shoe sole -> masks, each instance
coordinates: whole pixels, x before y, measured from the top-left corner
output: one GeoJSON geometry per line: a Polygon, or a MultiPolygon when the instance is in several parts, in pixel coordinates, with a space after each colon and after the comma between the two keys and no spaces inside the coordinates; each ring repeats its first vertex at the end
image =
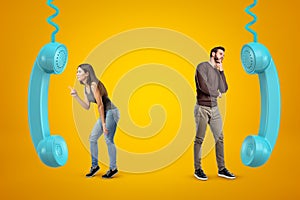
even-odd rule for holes
{"type": "Polygon", "coordinates": [[[222,177],[227,179],[231,179],[232,180],[236,178],[237,177],[230,177],[220,174],[217,175],[220,177],[222,177]]]}
{"type": "Polygon", "coordinates": [[[100,169],[100,167],[94,174],[90,176],[86,176],[86,178],[91,178],[95,176],[96,174],[100,169]]]}
{"type": "Polygon", "coordinates": [[[205,181],[209,179],[207,178],[203,178],[199,177],[195,174],[193,175],[199,180],[205,181]]]}
{"type": "Polygon", "coordinates": [[[104,177],[102,176],[103,179],[109,179],[114,177],[112,176],[114,176],[119,172],[117,172],[110,177],[104,177]]]}

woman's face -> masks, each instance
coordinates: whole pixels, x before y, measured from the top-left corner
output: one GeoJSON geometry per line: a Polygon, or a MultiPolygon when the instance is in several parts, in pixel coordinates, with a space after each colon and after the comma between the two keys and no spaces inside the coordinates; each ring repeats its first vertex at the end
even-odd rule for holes
{"type": "Polygon", "coordinates": [[[76,74],[78,81],[85,82],[88,76],[88,72],[84,72],[84,70],[79,67],[77,70],[77,74],[76,74]]]}

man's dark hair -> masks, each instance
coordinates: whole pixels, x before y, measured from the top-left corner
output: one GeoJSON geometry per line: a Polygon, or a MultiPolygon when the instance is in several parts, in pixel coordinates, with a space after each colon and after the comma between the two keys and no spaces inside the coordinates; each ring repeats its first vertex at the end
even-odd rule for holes
{"type": "Polygon", "coordinates": [[[214,53],[218,53],[217,52],[219,49],[225,52],[225,48],[221,46],[217,46],[219,47],[213,47],[215,48],[211,49],[210,56],[211,58],[212,56],[213,51],[214,53]]]}

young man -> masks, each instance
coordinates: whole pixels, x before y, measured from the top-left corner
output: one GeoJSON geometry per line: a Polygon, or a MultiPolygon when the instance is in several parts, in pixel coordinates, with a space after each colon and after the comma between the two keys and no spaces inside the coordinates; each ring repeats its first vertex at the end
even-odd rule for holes
{"type": "Polygon", "coordinates": [[[201,167],[201,149],[202,145],[205,135],[207,125],[208,123],[213,134],[216,144],[215,143],[216,156],[218,168],[218,176],[230,179],[234,179],[236,177],[225,168],[224,157],[223,131],[222,128],[222,119],[218,107],[217,102],[217,98],[221,98],[222,94],[226,92],[228,88],[224,72],[222,63],[224,58],[225,52],[225,48],[220,46],[212,49],[210,53],[210,61],[201,63],[197,67],[195,77],[196,86],[197,90],[197,102],[195,106],[194,113],[196,125],[196,135],[194,143],[194,163],[195,171],[194,175],[197,179],[202,180],[206,180],[208,179],[201,167]]]}

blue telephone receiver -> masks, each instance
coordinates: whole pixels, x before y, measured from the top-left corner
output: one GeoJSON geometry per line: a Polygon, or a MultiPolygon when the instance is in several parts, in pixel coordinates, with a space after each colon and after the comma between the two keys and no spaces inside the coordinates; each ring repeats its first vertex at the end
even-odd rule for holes
{"type": "Polygon", "coordinates": [[[267,48],[263,45],[257,42],[257,36],[255,32],[249,29],[249,25],[253,24],[256,20],[256,16],[248,10],[258,2],[255,0],[253,4],[246,8],[246,12],[254,17],[254,21],[246,25],[246,29],[254,34],[254,41],[243,46],[241,52],[241,59],[244,70],[249,74],[258,74],[260,84],[261,104],[260,126],[258,135],[249,135],[243,142],[241,150],[241,158],[244,165],[252,167],[257,167],[263,165],[269,158],[275,145],[278,135],[280,122],[281,102],[280,87],[279,80],[275,65],[271,56],[267,48]]]}
{"type": "Polygon", "coordinates": [[[50,3],[53,1],[48,1],[47,4],[56,10],[56,13],[48,18],[48,22],[56,27],[56,31],[52,32],[52,41],[44,46],[40,51],[37,57],[32,70],[29,84],[28,101],[28,113],[30,132],[34,146],[42,162],[48,166],[55,167],[63,166],[66,162],[68,158],[68,151],[66,143],[62,137],[57,135],[53,136],[50,136],[50,132],[48,118],[48,90],[50,78],[50,74],[61,74],[66,67],[68,56],[67,48],[62,44],[55,42],[55,35],[59,30],[58,26],[50,20],[58,14],[59,9],[50,3]]]}

